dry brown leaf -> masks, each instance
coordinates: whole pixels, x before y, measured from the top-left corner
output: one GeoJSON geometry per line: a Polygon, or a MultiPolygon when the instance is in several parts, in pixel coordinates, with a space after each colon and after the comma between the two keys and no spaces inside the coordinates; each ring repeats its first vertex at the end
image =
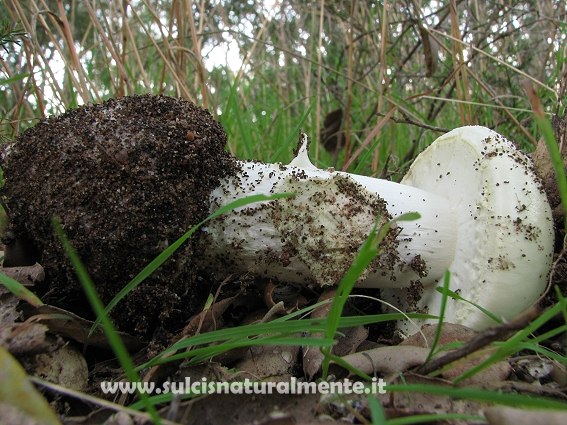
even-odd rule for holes
{"type": "MultiPolygon", "coordinates": [[[[464,386],[472,384],[485,384],[489,382],[505,380],[510,374],[513,369],[508,362],[504,360],[498,362],[483,370],[473,376],[462,381],[460,385],[464,386]]],[[[454,342],[465,342],[478,335],[478,332],[459,324],[444,323],[438,343],[438,347],[454,342]]],[[[484,350],[481,352],[474,353],[453,363],[451,367],[442,373],[443,378],[451,380],[457,377],[469,369],[486,359],[492,352],[492,350],[484,350]]],[[[423,325],[421,331],[409,337],[399,345],[413,345],[423,347],[432,347],[437,330],[437,325],[423,325]]],[[[443,355],[446,352],[440,352],[439,355],[443,355]]]]}
{"type": "Polygon", "coordinates": [[[320,371],[323,360],[323,355],[318,347],[307,346],[302,348],[303,354],[303,371],[306,378],[310,381],[320,371]]]}
{"type": "MultiPolygon", "coordinates": [[[[406,416],[420,414],[443,414],[450,413],[471,414],[478,415],[480,410],[487,404],[461,399],[454,399],[450,396],[437,394],[431,394],[416,392],[389,392],[379,396],[385,409],[388,418],[406,416]]],[[[406,373],[401,377],[397,377],[388,383],[393,384],[433,384],[440,387],[453,388],[452,384],[445,380],[438,378],[428,377],[411,373],[406,373]]]]}
{"type": "Polygon", "coordinates": [[[300,292],[301,288],[293,285],[276,283],[269,281],[264,288],[263,296],[265,304],[270,309],[279,303],[285,306],[281,314],[289,314],[307,305],[308,301],[300,292]]]}
{"type": "Polygon", "coordinates": [[[342,357],[343,360],[355,368],[360,370],[368,374],[380,373],[387,374],[402,372],[421,364],[425,361],[429,353],[429,349],[420,347],[404,345],[406,346],[386,346],[352,354],[342,357]]]}
{"type": "Polygon", "coordinates": [[[333,348],[333,354],[339,356],[343,356],[354,353],[358,348],[363,341],[365,341],[368,336],[369,330],[363,326],[359,326],[340,330],[344,336],[338,338],[337,342],[333,348]]]}
{"type": "MultiPolygon", "coordinates": [[[[498,381],[502,381],[506,380],[512,371],[512,368],[506,359],[495,363],[469,378],[465,379],[459,383],[459,386],[481,385],[485,385],[491,382],[498,381]]],[[[453,366],[448,370],[442,372],[442,377],[451,381],[460,375],[488,358],[493,353],[490,351],[478,356],[468,356],[459,361],[455,362],[453,366]]]]}
{"type": "Polygon", "coordinates": [[[267,378],[286,379],[292,376],[293,371],[298,361],[298,357],[300,349],[300,346],[253,346],[247,350],[246,357],[235,365],[235,369],[242,373],[249,374],[254,378],[259,380],[263,380],[267,378]]]}
{"type": "MultiPolygon", "coordinates": [[[[319,372],[324,358],[319,348],[307,346],[308,347],[303,347],[303,371],[306,378],[310,381],[319,372]]],[[[323,318],[327,317],[331,307],[331,303],[327,303],[316,309],[311,314],[311,318],[323,318]]],[[[329,288],[320,295],[318,302],[333,298],[336,293],[336,288],[329,288]]],[[[318,335],[322,337],[322,333],[318,335]]],[[[316,334],[312,336],[317,336],[316,334]]]]}
{"type": "Polygon", "coordinates": [[[18,298],[4,287],[0,285],[0,328],[4,326],[8,326],[21,319],[22,313],[16,309],[21,299],[18,298]]]}
{"type": "Polygon", "coordinates": [[[427,30],[422,24],[418,24],[418,28],[424,50],[424,55],[427,72],[426,73],[426,77],[432,77],[437,69],[438,59],[438,47],[437,43],[427,30]]]}
{"type": "MultiPolygon", "coordinates": [[[[469,340],[479,333],[465,326],[457,324],[444,323],[438,344],[440,346],[453,342],[458,341],[464,342],[469,340]]],[[[409,345],[423,347],[427,348],[432,346],[437,332],[437,325],[427,324],[422,326],[421,330],[410,336],[400,343],[400,345],[409,345]]]]}
{"type": "Polygon", "coordinates": [[[46,339],[47,326],[41,324],[25,322],[26,323],[13,323],[12,325],[0,327],[0,345],[7,349],[11,353],[16,356],[25,355],[32,355],[46,351],[51,344],[46,339]]]}
{"type": "Polygon", "coordinates": [[[45,273],[43,268],[40,264],[36,263],[30,266],[6,267],[1,267],[0,270],[3,273],[19,282],[25,286],[34,285],[34,284],[43,282],[45,279],[45,273]]]}
{"type": "Polygon", "coordinates": [[[186,337],[195,335],[199,331],[204,332],[222,327],[222,322],[221,317],[229,306],[232,304],[236,297],[236,296],[218,301],[211,305],[211,307],[206,310],[200,312],[192,317],[181,333],[181,336],[186,337]]]}
{"type": "MultiPolygon", "coordinates": [[[[38,307],[23,306],[24,312],[29,321],[44,324],[48,328],[50,332],[63,336],[85,345],[109,349],[110,347],[108,340],[101,327],[97,328],[89,338],[88,334],[94,322],[87,320],[60,308],[48,305],[43,305],[38,307]]],[[[145,344],[137,338],[123,332],[118,332],[127,349],[133,351],[138,350],[145,344]]]]}
{"type": "Polygon", "coordinates": [[[85,389],[87,385],[88,373],[87,363],[83,355],[72,345],[66,344],[57,348],[35,356],[34,363],[34,368],[29,373],[50,382],[75,390],[80,391],[85,389]]]}
{"type": "Polygon", "coordinates": [[[341,108],[330,112],[325,116],[323,125],[320,131],[320,142],[327,151],[335,155],[343,148],[344,142],[344,135],[341,131],[343,123],[343,112],[341,108]]]}
{"type": "Polygon", "coordinates": [[[30,323],[21,323],[22,313],[17,308],[21,300],[1,285],[0,286],[0,345],[7,349],[12,355],[35,354],[45,351],[49,345],[46,341],[46,337],[47,327],[43,325],[30,323]]]}

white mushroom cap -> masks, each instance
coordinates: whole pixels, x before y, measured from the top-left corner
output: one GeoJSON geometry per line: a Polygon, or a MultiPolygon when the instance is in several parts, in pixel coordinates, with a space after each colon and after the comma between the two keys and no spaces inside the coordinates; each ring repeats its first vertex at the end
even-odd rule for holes
{"type": "MultiPolygon", "coordinates": [[[[530,159],[502,136],[484,127],[472,126],[456,129],[442,136],[419,155],[402,181],[402,185],[410,185],[441,196],[449,200],[458,224],[455,254],[449,269],[451,273],[450,290],[505,319],[510,319],[531,306],[545,289],[552,259],[554,238],[551,211],[546,195],[533,171],[530,159]]],[[[444,321],[462,324],[475,329],[481,329],[497,324],[477,308],[466,302],[448,299],[444,321]]],[[[442,295],[435,290],[435,286],[443,286],[442,277],[438,283],[424,289],[416,310],[439,314],[442,295]]],[[[400,306],[408,306],[408,290],[388,290],[383,290],[383,296],[400,306]]],[[[413,333],[417,330],[403,321],[400,328],[413,333]]]]}

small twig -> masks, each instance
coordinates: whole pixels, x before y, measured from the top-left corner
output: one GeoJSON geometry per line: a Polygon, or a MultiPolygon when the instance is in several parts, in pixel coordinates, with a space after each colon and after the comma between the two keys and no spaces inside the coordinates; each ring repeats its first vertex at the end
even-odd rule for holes
{"type": "MultiPolygon", "coordinates": [[[[111,402],[107,400],[95,397],[91,395],[64,387],[60,385],[49,382],[34,376],[30,376],[29,378],[32,382],[45,388],[51,391],[81,400],[84,402],[89,403],[111,410],[118,412],[123,412],[131,416],[141,418],[145,420],[152,420],[149,414],[132,409],[128,407],[111,402]]],[[[162,418],[160,423],[168,425],[177,425],[178,423],[162,418]]]]}
{"type": "MultiPolygon", "coordinates": [[[[441,127],[434,126],[421,122],[415,121],[410,118],[402,112],[403,118],[399,118],[391,117],[390,120],[396,123],[407,124],[416,126],[422,128],[438,132],[445,133],[449,132],[451,130],[441,127]]],[[[385,114],[377,113],[378,116],[385,116],[385,114]]]]}
{"type": "Polygon", "coordinates": [[[435,358],[419,367],[416,372],[420,374],[425,375],[437,370],[446,365],[464,357],[482,348],[495,341],[503,340],[514,332],[524,328],[534,319],[539,316],[541,310],[537,307],[533,307],[512,321],[496,326],[487,329],[467,342],[461,347],[449,352],[441,357],[435,358]]]}

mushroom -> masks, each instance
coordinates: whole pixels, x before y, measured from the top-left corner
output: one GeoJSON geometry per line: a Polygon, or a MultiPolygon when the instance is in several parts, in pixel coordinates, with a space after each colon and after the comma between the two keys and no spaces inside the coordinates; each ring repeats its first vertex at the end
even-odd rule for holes
{"type": "MultiPolygon", "coordinates": [[[[307,139],[304,135],[297,156],[287,165],[240,161],[240,175],[223,180],[211,194],[211,211],[238,198],[259,193],[294,192],[296,196],[267,204],[257,204],[237,210],[210,224],[204,230],[201,260],[210,269],[223,273],[244,272],[290,282],[332,285],[337,283],[353,261],[358,248],[368,234],[377,217],[382,223],[404,213],[415,211],[422,216],[417,221],[399,223],[381,245],[381,254],[360,279],[359,286],[381,288],[383,296],[397,306],[412,311],[439,313],[442,295],[435,290],[447,269],[451,272],[450,289],[464,298],[505,319],[513,317],[534,303],[545,288],[553,250],[553,228],[549,204],[527,156],[502,136],[484,127],[470,126],[456,129],[440,137],[419,155],[400,184],[388,181],[331,170],[317,169],[308,159],[307,139]]],[[[494,324],[494,320],[470,303],[449,299],[444,320],[465,325],[478,330],[494,324]]],[[[402,321],[399,328],[408,332],[410,326],[402,321]]]]}
{"type": "MultiPolygon", "coordinates": [[[[51,218],[57,215],[106,303],[134,276],[178,237],[223,205],[248,195],[293,192],[293,197],[248,205],[209,222],[165,264],[133,291],[112,314],[121,329],[149,336],[157,326],[176,326],[199,309],[211,288],[204,279],[216,274],[217,280],[238,272],[298,284],[336,285],[347,271],[376,222],[381,225],[406,212],[419,212],[419,220],[394,224],[381,242],[380,253],[360,278],[360,286],[382,288],[384,296],[405,308],[438,313],[439,297],[434,288],[447,269],[451,271],[451,290],[507,319],[530,305],[544,289],[553,243],[550,208],[525,156],[500,135],[481,127],[463,127],[441,137],[418,157],[401,184],[337,171],[318,169],[309,161],[307,137],[303,135],[296,157],[287,165],[237,160],[224,150],[226,134],[209,113],[182,99],[146,95],[113,99],[102,104],[85,106],[45,121],[23,133],[16,143],[6,148],[1,159],[6,182],[1,190],[11,219],[9,251],[21,241],[30,241],[32,255],[26,262],[41,261],[50,286],[45,301],[83,314],[87,302],[51,226],[51,218]]],[[[464,302],[450,301],[445,319],[478,329],[490,325],[490,319],[464,302]]],[[[15,265],[21,256],[11,256],[15,265]]]]}

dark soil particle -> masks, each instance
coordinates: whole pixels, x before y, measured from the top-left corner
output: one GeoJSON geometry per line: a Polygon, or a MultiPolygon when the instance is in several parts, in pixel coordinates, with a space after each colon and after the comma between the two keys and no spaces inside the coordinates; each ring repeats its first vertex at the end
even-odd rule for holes
{"type": "MultiPolygon", "coordinates": [[[[56,118],[45,120],[26,132],[4,151],[2,160],[5,182],[2,192],[11,222],[9,232],[12,241],[31,240],[38,252],[38,261],[45,267],[49,286],[44,301],[86,316],[89,310],[83,292],[52,228],[51,218],[58,217],[94,282],[103,301],[107,302],[146,265],[192,226],[209,214],[208,196],[221,179],[236,174],[237,162],[225,151],[226,133],[209,113],[184,100],[161,96],[143,95],[109,100],[101,104],[81,107],[56,118]]],[[[167,326],[179,329],[200,304],[211,288],[195,288],[196,275],[189,263],[194,246],[187,242],[172,258],[135,290],[114,310],[113,317],[121,329],[148,336],[158,327],[167,326]]]]}

